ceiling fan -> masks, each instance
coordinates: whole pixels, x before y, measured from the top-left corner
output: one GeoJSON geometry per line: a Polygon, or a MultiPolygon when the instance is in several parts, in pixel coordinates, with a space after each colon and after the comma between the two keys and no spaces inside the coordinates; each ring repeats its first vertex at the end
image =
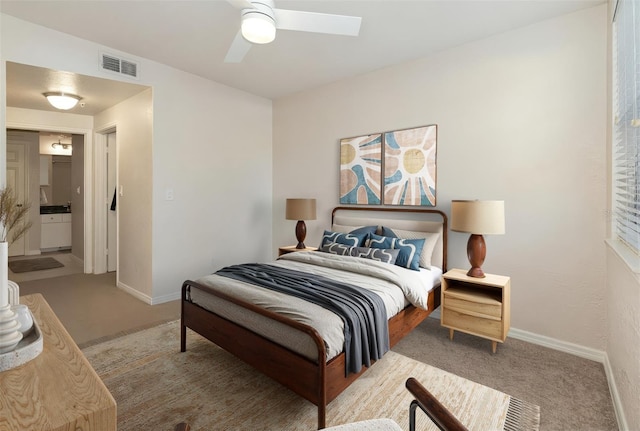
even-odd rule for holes
{"type": "Polygon", "coordinates": [[[276,29],[353,36],[358,36],[360,28],[361,17],[328,14],[312,12],[279,9],[275,8],[273,0],[227,0],[228,3],[241,10],[241,27],[233,41],[225,58],[225,63],[240,63],[249,50],[252,44],[263,44],[272,42],[275,38],[276,29]]]}

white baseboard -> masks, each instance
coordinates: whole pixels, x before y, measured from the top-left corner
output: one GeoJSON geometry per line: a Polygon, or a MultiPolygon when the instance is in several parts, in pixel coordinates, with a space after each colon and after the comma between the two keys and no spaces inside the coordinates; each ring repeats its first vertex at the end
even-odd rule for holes
{"type": "Polygon", "coordinates": [[[152,298],[152,303],[150,304],[155,305],[181,299],[181,292],[179,291],[170,294],[152,298]]]}
{"type": "Polygon", "coordinates": [[[620,397],[615,380],[613,370],[607,355],[605,353],[605,359],[603,364],[608,383],[617,420],[619,430],[629,430],[629,427],[626,421],[626,417],[624,413],[624,409],[620,397]]]}
{"type": "Polygon", "coordinates": [[[133,296],[150,305],[155,305],[175,300],[179,300],[181,297],[181,291],[175,292],[170,294],[157,297],[151,297],[138,291],[127,285],[121,282],[118,282],[118,287],[133,296]]]}
{"type": "Polygon", "coordinates": [[[533,344],[539,345],[587,359],[589,359],[604,364],[606,355],[604,351],[599,350],[586,347],[572,343],[559,340],[549,337],[533,333],[515,328],[511,328],[509,332],[509,337],[529,342],[533,344]]]}
{"type": "Polygon", "coordinates": [[[35,250],[30,250],[26,252],[26,255],[30,255],[28,256],[35,255],[41,255],[41,250],[39,249],[35,250]]]}
{"type": "Polygon", "coordinates": [[[123,290],[129,294],[142,301],[150,305],[152,305],[152,298],[147,295],[142,293],[135,289],[121,282],[117,282],[117,287],[123,290]]]}

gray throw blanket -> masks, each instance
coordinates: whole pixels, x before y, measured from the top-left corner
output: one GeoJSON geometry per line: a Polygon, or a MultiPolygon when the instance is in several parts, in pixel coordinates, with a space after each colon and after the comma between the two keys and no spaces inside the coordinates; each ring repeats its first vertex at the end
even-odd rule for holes
{"type": "Polygon", "coordinates": [[[389,349],[388,323],[384,303],[378,295],[360,287],[336,281],[325,277],[266,264],[251,263],[226,267],[216,272],[216,274],[291,295],[308,301],[323,307],[340,316],[344,323],[346,374],[360,372],[363,365],[370,366],[372,361],[380,359],[389,349]]]}

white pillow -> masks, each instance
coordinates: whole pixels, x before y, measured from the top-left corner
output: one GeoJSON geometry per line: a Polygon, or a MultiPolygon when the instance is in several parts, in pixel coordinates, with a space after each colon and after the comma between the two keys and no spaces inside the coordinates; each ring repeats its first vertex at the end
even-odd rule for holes
{"type": "Polygon", "coordinates": [[[432,257],[434,249],[440,237],[440,233],[434,233],[414,231],[409,231],[397,229],[393,229],[388,227],[382,226],[382,236],[395,236],[404,239],[419,239],[424,238],[425,240],[422,252],[420,258],[419,266],[428,269],[430,269],[432,265],[432,257]]]}

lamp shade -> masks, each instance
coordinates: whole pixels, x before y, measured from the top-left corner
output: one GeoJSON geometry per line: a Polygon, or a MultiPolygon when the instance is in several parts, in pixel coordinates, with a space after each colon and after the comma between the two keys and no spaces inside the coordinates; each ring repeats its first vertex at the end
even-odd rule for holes
{"type": "Polygon", "coordinates": [[[505,234],[505,222],[504,201],[474,200],[453,200],[451,204],[451,231],[470,233],[478,235],[493,234],[505,234]]]}
{"type": "Polygon", "coordinates": [[[316,220],[316,199],[286,199],[286,220],[316,220]]]}

